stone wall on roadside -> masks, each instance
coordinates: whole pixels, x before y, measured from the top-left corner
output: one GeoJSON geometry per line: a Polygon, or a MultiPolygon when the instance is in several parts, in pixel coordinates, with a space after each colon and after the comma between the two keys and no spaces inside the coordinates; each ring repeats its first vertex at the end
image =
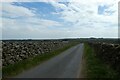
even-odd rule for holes
{"type": "Polygon", "coordinates": [[[97,57],[98,57],[104,62],[109,65],[115,70],[120,73],[120,44],[116,44],[104,43],[96,42],[98,43],[92,42],[94,43],[88,43],[93,47],[94,47],[95,52],[97,57]]]}
{"type": "MultiPolygon", "coordinates": [[[[0,70],[2,70],[2,41],[0,41],[0,70]]],[[[0,77],[1,79],[1,75],[0,73],[0,77]]]]}
{"type": "Polygon", "coordinates": [[[52,40],[54,41],[2,41],[2,61],[3,67],[9,65],[9,64],[13,64],[20,61],[28,58],[31,57],[35,56],[49,53],[55,50],[63,47],[68,44],[69,44],[69,42],[56,40],[52,40]]]}

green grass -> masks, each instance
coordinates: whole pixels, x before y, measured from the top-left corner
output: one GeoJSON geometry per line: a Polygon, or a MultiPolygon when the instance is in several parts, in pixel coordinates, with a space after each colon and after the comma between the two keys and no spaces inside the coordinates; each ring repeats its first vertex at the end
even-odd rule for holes
{"type": "Polygon", "coordinates": [[[87,44],[85,44],[84,53],[85,53],[84,56],[86,65],[86,69],[85,69],[87,77],[88,78],[117,78],[118,77],[116,72],[107,65],[103,63],[105,62],[103,62],[96,56],[93,48],[92,48],[87,44]]]}
{"type": "Polygon", "coordinates": [[[2,69],[3,74],[3,78],[5,78],[17,75],[17,74],[21,73],[21,72],[31,68],[43,62],[44,61],[48,60],[53,57],[57,55],[71,47],[77,44],[78,43],[72,43],[60,49],[53,51],[53,52],[40,55],[34,56],[36,57],[29,58],[27,59],[14,64],[10,65],[7,66],[2,69]]]}

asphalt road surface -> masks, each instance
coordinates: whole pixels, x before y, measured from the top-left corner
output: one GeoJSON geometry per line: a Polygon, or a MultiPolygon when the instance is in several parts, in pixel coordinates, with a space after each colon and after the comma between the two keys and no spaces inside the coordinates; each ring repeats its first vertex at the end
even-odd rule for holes
{"type": "Polygon", "coordinates": [[[77,45],[69,49],[54,57],[47,61],[46,61],[39,65],[29,70],[25,71],[22,73],[16,76],[15,78],[79,78],[80,74],[81,63],[83,51],[83,48],[84,44],[81,44],[77,45]]]}

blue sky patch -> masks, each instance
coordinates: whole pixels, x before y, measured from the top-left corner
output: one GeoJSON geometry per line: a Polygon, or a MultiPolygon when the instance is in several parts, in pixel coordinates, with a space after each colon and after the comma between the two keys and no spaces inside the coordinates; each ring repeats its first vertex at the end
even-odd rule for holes
{"type": "Polygon", "coordinates": [[[115,11],[110,10],[106,10],[108,9],[112,6],[110,5],[99,5],[98,8],[98,14],[100,15],[104,15],[105,13],[109,15],[112,15],[115,11]]]}
{"type": "Polygon", "coordinates": [[[58,14],[52,14],[57,12],[55,8],[56,7],[53,7],[50,3],[40,2],[23,2],[19,3],[15,2],[11,4],[18,6],[22,6],[35,11],[35,14],[38,15],[36,16],[40,18],[52,20],[63,21],[63,20],[59,18],[61,16],[58,14]]]}

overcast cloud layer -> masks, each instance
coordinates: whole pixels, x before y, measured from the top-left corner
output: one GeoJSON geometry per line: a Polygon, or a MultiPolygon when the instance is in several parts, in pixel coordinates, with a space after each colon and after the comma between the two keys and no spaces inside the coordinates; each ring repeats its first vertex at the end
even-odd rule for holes
{"type": "MultiPolygon", "coordinates": [[[[118,36],[118,0],[76,0],[69,0],[69,2],[59,2],[47,0],[45,0],[45,6],[41,8],[47,8],[46,11],[44,9],[43,12],[39,6],[35,7],[31,6],[27,7],[23,6],[22,3],[18,2],[16,3],[20,5],[19,6],[15,4],[12,2],[4,2],[0,8],[1,13],[2,12],[0,17],[2,20],[2,25],[0,26],[0,30],[2,30],[2,38],[5,39],[26,39],[30,38],[37,39],[49,39],[54,38],[52,39],[59,38],[71,38],[90,37],[98,37],[117,38],[118,36]],[[48,8],[53,7],[54,9],[52,12],[52,8],[49,12],[48,8]],[[52,17],[51,15],[53,15],[53,19],[52,17]],[[47,6],[49,5],[50,7],[47,6]],[[44,15],[43,13],[44,11],[44,15]]],[[[27,5],[32,4],[32,3],[33,2],[27,2],[27,5]]],[[[37,4],[35,3],[33,3],[33,4],[37,4]]],[[[42,3],[39,4],[42,5],[42,3]]],[[[37,0],[40,1],[42,0],[37,0]]]]}

